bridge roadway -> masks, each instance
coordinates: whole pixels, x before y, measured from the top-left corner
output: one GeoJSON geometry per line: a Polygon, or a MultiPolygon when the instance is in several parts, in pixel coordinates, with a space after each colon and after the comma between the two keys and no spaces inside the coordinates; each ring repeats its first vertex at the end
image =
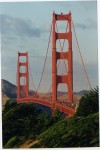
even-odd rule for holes
{"type": "Polygon", "coordinates": [[[75,113],[75,108],[72,107],[67,105],[68,104],[57,102],[58,101],[54,102],[50,100],[45,100],[38,98],[31,97],[27,97],[25,98],[21,98],[18,100],[16,101],[19,103],[27,103],[32,102],[47,106],[47,107],[51,108],[51,109],[54,113],[56,108],[57,108],[62,112],[68,117],[70,117],[74,115],[75,113]]]}

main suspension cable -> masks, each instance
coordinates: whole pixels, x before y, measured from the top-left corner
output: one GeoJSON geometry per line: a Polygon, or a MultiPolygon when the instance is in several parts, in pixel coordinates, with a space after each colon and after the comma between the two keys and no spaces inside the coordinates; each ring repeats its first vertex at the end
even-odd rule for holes
{"type": "Polygon", "coordinates": [[[42,72],[38,86],[36,91],[38,91],[39,88],[43,77],[45,67],[47,58],[49,48],[51,35],[52,29],[52,23],[51,25],[50,34],[48,44],[46,55],[43,68],[42,72]]]}
{"type": "Polygon", "coordinates": [[[92,89],[92,88],[88,75],[87,70],[86,70],[84,62],[82,56],[81,52],[78,41],[76,34],[76,33],[75,29],[74,24],[72,19],[72,24],[73,28],[76,41],[78,49],[82,63],[83,69],[85,73],[87,80],[89,84],[90,89],[92,89]]]}

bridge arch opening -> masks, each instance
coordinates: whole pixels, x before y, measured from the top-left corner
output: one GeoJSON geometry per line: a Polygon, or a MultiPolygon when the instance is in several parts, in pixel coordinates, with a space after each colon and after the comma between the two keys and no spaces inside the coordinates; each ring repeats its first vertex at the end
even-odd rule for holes
{"type": "Polygon", "coordinates": [[[66,20],[61,21],[57,20],[56,23],[56,32],[61,33],[65,33],[67,31],[68,33],[69,29],[67,23],[68,25],[68,21],[66,20]]]}
{"type": "Polygon", "coordinates": [[[59,83],[57,89],[57,101],[63,103],[67,102],[68,100],[68,88],[66,83],[59,83]]]}
{"type": "Polygon", "coordinates": [[[26,71],[26,67],[24,66],[20,66],[20,73],[25,73],[26,71]]]}
{"type": "Polygon", "coordinates": [[[68,40],[64,39],[60,39],[59,41],[59,38],[56,42],[56,51],[59,52],[67,52],[68,50],[68,40]]]}
{"type": "Polygon", "coordinates": [[[26,56],[22,56],[24,57],[19,57],[19,62],[24,63],[26,62],[26,56]]]}
{"type": "Polygon", "coordinates": [[[26,85],[26,77],[20,77],[20,85],[26,85]]]}
{"type": "Polygon", "coordinates": [[[62,75],[60,76],[67,75],[68,71],[68,61],[65,59],[61,59],[57,61],[57,75],[62,75]]]}

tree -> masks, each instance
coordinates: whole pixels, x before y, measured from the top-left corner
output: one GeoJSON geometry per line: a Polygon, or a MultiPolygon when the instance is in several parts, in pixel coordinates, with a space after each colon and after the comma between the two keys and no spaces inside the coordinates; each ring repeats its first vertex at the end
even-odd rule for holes
{"type": "Polygon", "coordinates": [[[99,111],[99,107],[98,92],[98,87],[97,87],[93,89],[88,93],[86,94],[80,99],[79,105],[77,109],[77,111],[75,115],[76,116],[87,116],[92,113],[95,113],[99,111]]]}
{"type": "Polygon", "coordinates": [[[65,114],[61,112],[57,109],[56,110],[54,114],[53,119],[55,123],[64,119],[65,118],[65,114]]]}
{"type": "Polygon", "coordinates": [[[19,137],[24,136],[26,140],[27,139],[30,137],[35,138],[37,134],[39,134],[48,128],[53,124],[53,120],[51,116],[43,112],[39,109],[36,108],[34,103],[30,103],[24,104],[26,103],[18,104],[17,103],[12,101],[13,100],[8,100],[6,103],[5,107],[2,114],[2,118],[3,134],[3,145],[7,144],[6,147],[9,143],[8,141],[15,136],[19,137]],[[8,144],[6,143],[8,142],[8,144]]]}

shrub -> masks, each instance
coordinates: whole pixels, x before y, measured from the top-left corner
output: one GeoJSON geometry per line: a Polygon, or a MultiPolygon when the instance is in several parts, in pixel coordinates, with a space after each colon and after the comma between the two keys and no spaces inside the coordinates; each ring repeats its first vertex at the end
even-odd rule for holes
{"type": "Polygon", "coordinates": [[[18,143],[18,138],[19,137],[15,136],[13,137],[8,141],[4,147],[5,148],[11,148],[18,143]]]}
{"type": "Polygon", "coordinates": [[[80,99],[79,105],[77,109],[77,111],[75,115],[76,116],[88,116],[89,114],[99,112],[99,106],[98,91],[98,87],[93,89],[88,93],[86,94],[80,99]]]}

